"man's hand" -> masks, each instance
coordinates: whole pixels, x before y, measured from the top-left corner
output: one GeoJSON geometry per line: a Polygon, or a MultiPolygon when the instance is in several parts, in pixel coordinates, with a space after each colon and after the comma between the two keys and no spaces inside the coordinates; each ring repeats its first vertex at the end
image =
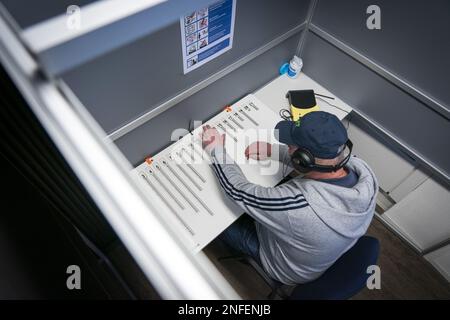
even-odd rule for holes
{"type": "Polygon", "coordinates": [[[208,125],[204,125],[206,126],[203,126],[203,131],[200,135],[200,138],[202,142],[202,146],[205,151],[209,154],[211,153],[211,150],[218,146],[224,147],[225,145],[225,134],[221,135],[220,134],[216,128],[212,128],[208,125]]]}
{"type": "Polygon", "coordinates": [[[272,152],[272,146],[270,143],[261,141],[256,141],[251,144],[247,147],[245,151],[245,155],[247,159],[250,158],[257,160],[264,160],[271,156],[272,152]]]}

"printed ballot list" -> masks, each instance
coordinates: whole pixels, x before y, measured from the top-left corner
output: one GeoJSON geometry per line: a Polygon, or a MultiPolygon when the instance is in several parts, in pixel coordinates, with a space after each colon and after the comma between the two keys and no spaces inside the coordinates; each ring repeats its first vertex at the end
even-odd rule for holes
{"type": "Polygon", "coordinates": [[[180,18],[183,56],[183,68],[185,74],[195,69],[217,57],[232,48],[235,14],[235,6],[236,0],[224,0],[213,4],[205,8],[200,9],[180,18]]]}

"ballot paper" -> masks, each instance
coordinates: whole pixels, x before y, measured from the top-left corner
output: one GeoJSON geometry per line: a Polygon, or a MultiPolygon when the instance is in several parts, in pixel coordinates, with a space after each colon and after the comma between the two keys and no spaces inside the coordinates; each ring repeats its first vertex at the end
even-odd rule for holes
{"type": "MultiPolygon", "coordinates": [[[[176,226],[183,241],[193,252],[198,252],[216,237],[242,214],[243,210],[227,197],[220,185],[210,164],[210,158],[202,149],[199,134],[203,130],[201,126],[157,154],[148,158],[133,170],[133,174],[140,182],[146,195],[154,203],[167,209],[161,212],[170,223],[176,226]]],[[[286,167],[278,161],[272,159],[261,161],[245,158],[244,152],[246,147],[254,141],[266,141],[272,143],[277,143],[274,134],[275,125],[281,120],[280,116],[266,106],[253,95],[248,95],[209,120],[203,124],[217,128],[219,132],[226,135],[226,150],[229,155],[239,166],[248,180],[253,183],[267,187],[273,187],[283,179],[286,173],[286,167]]]]}

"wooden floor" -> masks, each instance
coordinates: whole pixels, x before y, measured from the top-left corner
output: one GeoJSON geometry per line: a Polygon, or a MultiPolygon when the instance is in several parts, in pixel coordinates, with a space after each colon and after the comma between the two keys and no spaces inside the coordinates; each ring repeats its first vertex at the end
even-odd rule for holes
{"type": "Polygon", "coordinates": [[[381,250],[378,262],[381,270],[381,290],[373,290],[365,289],[353,298],[355,299],[450,299],[450,285],[445,278],[432,267],[430,263],[414,251],[410,246],[405,243],[381,223],[378,219],[374,219],[367,233],[367,234],[375,237],[380,240],[381,250]]]}
{"type": "MultiPolygon", "coordinates": [[[[380,240],[381,249],[378,264],[381,270],[381,290],[375,290],[364,289],[352,299],[450,299],[450,284],[423,258],[382,224],[378,219],[374,218],[367,234],[375,237],[380,240]]],[[[270,289],[252,268],[236,261],[218,261],[218,257],[226,256],[231,254],[226,246],[216,240],[209,245],[204,251],[211,260],[240,295],[245,299],[266,299],[270,289]]]]}

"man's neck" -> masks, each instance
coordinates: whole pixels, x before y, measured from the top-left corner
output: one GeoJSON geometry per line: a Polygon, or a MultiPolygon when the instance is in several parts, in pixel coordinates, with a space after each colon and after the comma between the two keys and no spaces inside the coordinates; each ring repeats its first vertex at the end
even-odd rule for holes
{"type": "Polygon", "coordinates": [[[340,169],[334,172],[324,172],[312,171],[308,173],[304,176],[305,178],[317,180],[330,179],[338,179],[344,177],[348,174],[346,170],[343,168],[340,169]]]}

